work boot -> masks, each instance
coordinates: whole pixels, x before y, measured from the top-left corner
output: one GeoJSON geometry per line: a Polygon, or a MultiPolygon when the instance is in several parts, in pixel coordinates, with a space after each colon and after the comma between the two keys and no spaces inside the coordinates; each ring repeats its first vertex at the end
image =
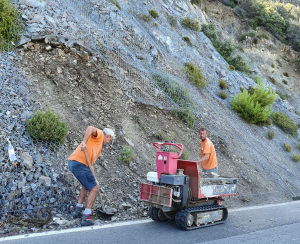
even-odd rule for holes
{"type": "Polygon", "coordinates": [[[81,224],[81,226],[89,226],[94,225],[94,221],[91,217],[91,214],[85,215],[87,214],[83,214],[81,224]]]}
{"type": "Polygon", "coordinates": [[[80,207],[76,206],[75,211],[73,213],[73,218],[81,218],[82,217],[82,213],[83,207],[80,207]]]}

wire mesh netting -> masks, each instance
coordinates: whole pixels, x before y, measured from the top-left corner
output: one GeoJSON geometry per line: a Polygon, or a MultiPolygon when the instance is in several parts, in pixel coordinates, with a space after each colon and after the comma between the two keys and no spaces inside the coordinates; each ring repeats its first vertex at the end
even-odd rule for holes
{"type": "MultiPolygon", "coordinates": [[[[268,172],[264,175],[259,173],[260,178],[273,173],[273,168],[268,164],[268,160],[274,163],[284,177],[291,179],[292,188],[295,192],[299,192],[299,174],[291,172],[299,172],[299,166],[289,163],[285,166],[280,163],[285,160],[286,154],[280,153],[274,153],[281,145],[282,141],[278,140],[271,143],[264,139],[265,128],[250,126],[239,118],[230,108],[230,102],[221,102],[214,89],[209,89],[207,93],[202,93],[189,82],[183,69],[184,62],[194,60],[204,68],[211,81],[216,83],[219,78],[217,74],[226,63],[216,58],[218,54],[214,51],[206,38],[191,31],[191,35],[197,36],[194,47],[189,47],[178,53],[160,42],[162,38],[157,35],[154,41],[155,32],[147,28],[148,23],[141,25],[136,15],[131,12],[129,5],[121,5],[123,11],[118,11],[109,1],[61,0],[49,0],[56,12],[61,17],[65,11],[77,21],[81,28],[79,33],[75,28],[70,28],[64,32],[57,28],[57,35],[65,37],[68,41],[66,45],[71,45],[76,42],[90,50],[98,57],[108,63],[110,68],[119,81],[123,90],[131,98],[135,101],[171,110],[184,109],[192,109],[199,119],[200,123],[205,124],[213,134],[217,135],[233,148],[239,147],[244,158],[251,158],[251,163],[258,172],[268,172]],[[201,56],[198,48],[202,47],[207,51],[201,56]],[[185,89],[178,89],[179,85],[185,89]],[[126,25],[127,31],[123,31],[126,25]]],[[[19,109],[19,114],[26,117],[26,110],[35,111],[39,108],[30,99],[30,93],[25,89],[28,85],[22,73],[13,66],[8,54],[3,60],[8,60],[4,67],[0,70],[3,74],[0,78],[1,96],[8,96],[17,103],[22,103],[26,108],[16,104],[14,109],[7,102],[3,101],[1,113],[5,116],[5,119],[0,118],[2,138],[23,136],[21,140],[12,141],[14,146],[20,151],[27,151],[32,157],[34,166],[26,170],[26,174],[18,171],[16,167],[9,162],[7,156],[2,153],[0,172],[6,177],[2,177],[0,197],[1,202],[0,213],[14,212],[50,206],[57,207],[60,211],[68,210],[75,200],[75,193],[74,186],[78,185],[72,176],[68,173],[66,164],[69,153],[67,148],[62,147],[56,148],[50,143],[32,141],[26,134],[24,121],[20,122],[19,117],[13,114],[19,109]],[[11,115],[5,112],[15,110],[11,115]],[[6,77],[4,73],[12,74],[6,77]]],[[[226,71],[226,78],[234,93],[242,85],[251,85],[255,83],[243,74],[226,71]]],[[[277,188],[285,189],[281,181],[277,188]]],[[[280,179],[275,175],[272,180],[276,182],[280,179]]],[[[7,144],[1,144],[4,153],[7,144]]],[[[171,41],[166,37],[165,43],[171,41]]],[[[279,130],[278,134],[283,135],[279,130]]],[[[170,6],[169,11],[173,11],[170,6]]]]}

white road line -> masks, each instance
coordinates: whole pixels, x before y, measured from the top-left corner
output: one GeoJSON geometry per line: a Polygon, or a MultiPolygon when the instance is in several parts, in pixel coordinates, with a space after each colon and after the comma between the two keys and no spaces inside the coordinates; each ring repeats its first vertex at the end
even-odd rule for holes
{"type": "MultiPolygon", "coordinates": [[[[113,223],[96,226],[84,227],[69,229],[57,231],[52,231],[37,233],[29,234],[0,238],[0,242],[5,241],[22,239],[26,238],[30,238],[60,234],[67,233],[79,232],[83,231],[94,230],[110,228],[126,226],[139,224],[143,224],[148,223],[153,221],[149,219],[144,219],[146,220],[139,220],[129,221],[117,223],[113,223]]],[[[277,206],[281,206],[295,204],[300,204],[300,201],[293,201],[295,202],[290,202],[278,204],[274,204],[264,205],[249,207],[233,209],[228,209],[229,212],[234,212],[251,210],[258,209],[268,208],[277,206]]]]}
{"type": "Polygon", "coordinates": [[[112,223],[103,225],[86,227],[75,228],[71,229],[56,231],[52,231],[37,233],[29,234],[0,238],[0,242],[5,241],[22,239],[27,238],[37,237],[54,235],[58,234],[71,233],[84,231],[93,230],[104,229],[109,228],[126,226],[130,225],[143,224],[150,222],[152,222],[152,220],[148,219],[144,220],[141,220],[129,221],[117,223],[112,223]]]}

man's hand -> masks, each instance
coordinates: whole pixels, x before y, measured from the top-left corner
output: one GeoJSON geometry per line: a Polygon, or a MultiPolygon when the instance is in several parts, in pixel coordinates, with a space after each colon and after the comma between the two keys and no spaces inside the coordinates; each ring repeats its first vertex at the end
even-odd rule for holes
{"type": "Polygon", "coordinates": [[[87,149],[86,143],[84,142],[82,142],[81,145],[81,151],[86,151],[87,149]]]}

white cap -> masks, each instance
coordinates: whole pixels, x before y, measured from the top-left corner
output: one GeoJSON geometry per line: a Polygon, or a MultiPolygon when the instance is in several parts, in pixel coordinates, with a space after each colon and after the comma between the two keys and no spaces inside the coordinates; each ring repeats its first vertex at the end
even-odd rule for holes
{"type": "Polygon", "coordinates": [[[109,128],[105,128],[104,127],[103,132],[105,135],[109,135],[114,139],[115,139],[115,135],[113,130],[109,128]]]}

